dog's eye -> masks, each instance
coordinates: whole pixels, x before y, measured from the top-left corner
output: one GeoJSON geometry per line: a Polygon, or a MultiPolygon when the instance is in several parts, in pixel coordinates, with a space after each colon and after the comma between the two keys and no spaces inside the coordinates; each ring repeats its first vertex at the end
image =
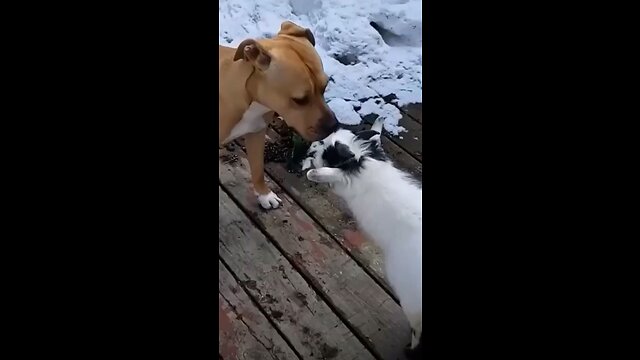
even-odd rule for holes
{"type": "Polygon", "coordinates": [[[299,98],[292,98],[292,101],[298,105],[302,106],[308,103],[309,99],[306,95],[305,97],[299,98]]]}

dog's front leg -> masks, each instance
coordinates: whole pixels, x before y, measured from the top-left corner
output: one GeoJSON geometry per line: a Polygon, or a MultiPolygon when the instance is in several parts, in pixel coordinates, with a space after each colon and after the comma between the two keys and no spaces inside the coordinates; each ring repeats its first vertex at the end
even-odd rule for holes
{"type": "Polygon", "coordinates": [[[264,156],[266,129],[253,133],[245,134],[245,143],[248,161],[250,168],[251,178],[255,193],[261,206],[266,209],[277,208],[282,201],[277,195],[270,190],[265,181],[264,174],[264,156]]]}

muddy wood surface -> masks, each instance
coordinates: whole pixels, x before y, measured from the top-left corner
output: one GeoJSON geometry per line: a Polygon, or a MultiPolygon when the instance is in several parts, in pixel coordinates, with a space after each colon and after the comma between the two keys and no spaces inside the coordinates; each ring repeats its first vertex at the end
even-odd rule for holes
{"type": "MultiPolygon", "coordinates": [[[[219,358],[226,359],[405,359],[403,349],[410,341],[410,329],[399,305],[384,277],[383,260],[379,249],[360,234],[353,219],[339,199],[326,186],[309,182],[304,175],[288,169],[286,160],[290,155],[281,144],[291,145],[291,133],[275,119],[267,134],[267,161],[265,165],[268,186],[284,201],[279,209],[265,211],[259,207],[249,180],[249,168],[241,141],[219,150],[219,223],[219,334],[219,358]]],[[[397,166],[422,181],[421,126],[421,104],[412,104],[401,109],[404,118],[399,123],[409,130],[397,136],[386,134],[382,138],[384,150],[397,166]]],[[[369,123],[350,128],[356,130],[370,127],[369,123]]]]}

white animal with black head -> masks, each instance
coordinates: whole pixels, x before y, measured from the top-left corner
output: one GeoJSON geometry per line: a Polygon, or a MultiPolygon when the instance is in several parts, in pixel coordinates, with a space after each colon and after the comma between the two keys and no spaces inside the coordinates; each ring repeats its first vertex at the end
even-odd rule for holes
{"type": "Polygon", "coordinates": [[[387,280],[398,297],[412,329],[412,340],[409,355],[416,355],[421,352],[422,332],[422,193],[421,186],[406,173],[394,167],[383,151],[380,138],[382,123],[377,121],[372,128],[355,134],[347,129],[339,129],[323,140],[312,143],[302,166],[303,170],[313,167],[307,174],[308,179],[315,182],[329,184],[333,191],[345,201],[356,220],[361,231],[381,248],[383,252],[387,280]]]}

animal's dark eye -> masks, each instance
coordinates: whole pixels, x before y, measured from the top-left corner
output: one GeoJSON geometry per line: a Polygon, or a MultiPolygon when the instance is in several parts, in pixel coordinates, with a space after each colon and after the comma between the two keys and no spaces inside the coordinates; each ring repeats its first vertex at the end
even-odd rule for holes
{"type": "Polygon", "coordinates": [[[304,105],[308,103],[309,99],[306,95],[305,97],[299,98],[292,98],[293,102],[297,104],[298,105],[304,105]]]}

